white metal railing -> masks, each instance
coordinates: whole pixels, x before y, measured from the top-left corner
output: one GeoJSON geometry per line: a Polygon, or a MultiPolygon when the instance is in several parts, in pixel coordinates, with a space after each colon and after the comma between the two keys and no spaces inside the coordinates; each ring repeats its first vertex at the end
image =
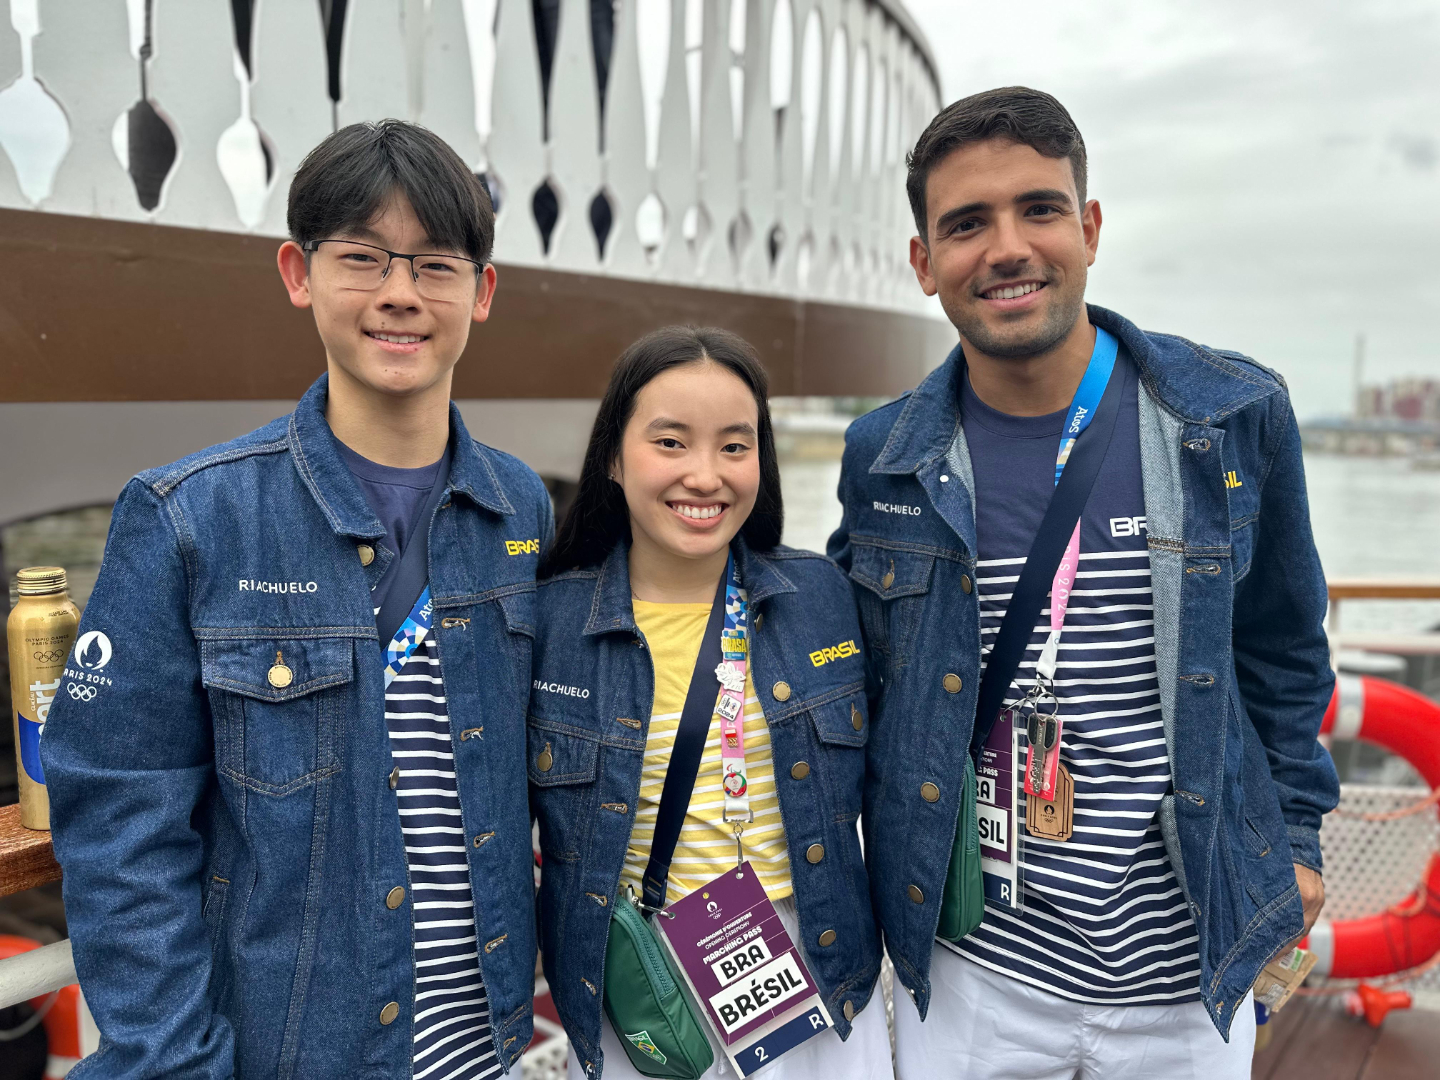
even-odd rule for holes
{"type": "Polygon", "coordinates": [[[592,43],[591,0],[259,0],[133,0],[99,3],[10,0],[0,27],[0,206],[283,236],[287,183],[304,154],[337,125],[392,116],[418,120],[446,138],[498,194],[497,260],[524,265],[912,309],[925,306],[905,261],[912,225],[904,191],[904,154],[940,103],[935,65],[899,0],[616,0],[603,113],[592,43]],[[558,4],[547,127],[535,9],[558,4]],[[326,20],[344,10],[338,29],[326,20]]]}
{"type": "Polygon", "coordinates": [[[0,961],[0,1008],[5,1008],[55,991],[77,981],[70,939],[61,941],[0,961]]]}

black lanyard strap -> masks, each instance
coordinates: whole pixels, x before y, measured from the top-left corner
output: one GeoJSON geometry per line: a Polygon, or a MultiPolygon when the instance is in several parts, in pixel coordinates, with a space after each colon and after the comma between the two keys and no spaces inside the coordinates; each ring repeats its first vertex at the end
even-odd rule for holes
{"type": "Polygon", "coordinates": [[[1121,405],[1133,377],[1131,364],[1117,364],[1116,372],[1123,372],[1122,378],[1111,377],[1092,422],[1077,439],[1036,534],[989,655],[978,692],[976,713],[970,748],[972,757],[977,756],[994,726],[1052,586],[1054,575],[1086,504],[1111,443],[1121,405]]]}
{"type": "Polygon", "coordinates": [[[648,864],[642,880],[643,904],[656,911],[664,906],[669,870],[684,821],[713,718],[719,690],[715,669],[722,662],[721,635],[724,619],[728,574],[722,572],[710,613],[675,736],[661,796],[648,864]]]}

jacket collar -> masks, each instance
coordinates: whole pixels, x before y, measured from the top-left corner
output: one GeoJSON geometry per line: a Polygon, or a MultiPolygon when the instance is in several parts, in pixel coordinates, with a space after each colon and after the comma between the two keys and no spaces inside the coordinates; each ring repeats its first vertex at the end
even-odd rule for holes
{"type": "MultiPolygon", "coordinates": [[[[584,630],[586,635],[627,630],[632,633],[636,630],[628,571],[629,541],[618,542],[600,567],[595,588],[591,611],[584,630]]],[[[755,605],[776,594],[798,591],[792,581],[782,573],[774,561],[749,548],[743,538],[738,535],[732,542],[732,549],[739,565],[740,579],[746,590],[748,602],[755,605]]]]}
{"type": "MultiPolygon", "coordinates": [[[[1095,305],[1086,306],[1091,323],[1115,335],[1133,358],[1147,392],[1166,410],[1188,423],[1212,424],[1274,391],[1277,383],[1272,378],[1247,369],[1230,358],[1180,338],[1147,334],[1118,314],[1095,305]]],[[[943,362],[912,392],[869,472],[887,474],[913,474],[942,457],[953,443],[960,421],[958,401],[965,360],[958,343],[943,362]]]]}
{"type": "MultiPolygon", "coordinates": [[[[296,467],[334,530],[342,535],[371,539],[385,536],[385,528],[376,517],[337,449],[337,441],[325,417],[329,374],[322,374],[301,399],[290,419],[288,437],[296,467]]],[[[451,401],[449,408],[450,443],[452,450],[448,491],[465,495],[477,505],[498,514],[514,514],[514,509],[499,481],[489,450],[476,443],[468,434],[457,406],[451,401]]]]}

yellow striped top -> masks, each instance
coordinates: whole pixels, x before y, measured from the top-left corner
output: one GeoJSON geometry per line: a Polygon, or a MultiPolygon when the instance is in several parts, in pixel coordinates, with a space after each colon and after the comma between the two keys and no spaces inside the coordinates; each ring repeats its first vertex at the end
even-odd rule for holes
{"type": "MultiPolygon", "coordinates": [[[[655,673],[655,695],[645,748],[638,805],[621,880],[641,891],[640,881],[648,861],[670,754],[710,611],[710,604],[664,604],[633,600],[634,617],[649,646],[655,673]]],[[[724,796],[721,784],[721,724],[713,721],[671,867],[666,902],[678,900],[736,865],[734,828],[723,821],[724,796]]],[[[776,790],[768,727],[747,668],[744,717],[746,773],[754,822],[745,826],[741,845],[772,901],[792,894],[789,860],[776,790]]]]}

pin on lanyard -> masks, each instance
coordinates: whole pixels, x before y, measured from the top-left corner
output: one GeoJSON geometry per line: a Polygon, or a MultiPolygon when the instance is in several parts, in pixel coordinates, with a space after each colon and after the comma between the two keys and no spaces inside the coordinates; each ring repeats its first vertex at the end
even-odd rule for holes
{"type": "MultiPolygon", "coordinates": [[[[1081,522],[1077,522],[1052,580],[1050,599],[1050,631],[1037,662],[1035,682],[1020,706],[1028,714],[1027,731],[1029,740],[1024,787],[1025,793],[1049,800],[1054,798],[1059,765],[1059,749],[1062,727],[1054,683],[1063,626],[1078,569],[1081,522]]],[[[1059,482],[1077,439],[1091,422],[1111,376],[1118,352],[1118,340],[1098,326],[1092,355],[1068,411],[1056,459],[1055,484],[1059,482]]]]}
{"type": "Polygon", "coordinates": [[[745,767],[743,716],[746,676],[748,661],[748,600],[739,583],[733,553],[727,561],[724,623],[721,638],[722,661],[714,671],[721,687],[715,710],[721,721],[721,759],[724,800],[723,820],[734,828],[737,848],[737,867],[743,862],[741,841],[744,825],[753,821],[745,767]]]}

